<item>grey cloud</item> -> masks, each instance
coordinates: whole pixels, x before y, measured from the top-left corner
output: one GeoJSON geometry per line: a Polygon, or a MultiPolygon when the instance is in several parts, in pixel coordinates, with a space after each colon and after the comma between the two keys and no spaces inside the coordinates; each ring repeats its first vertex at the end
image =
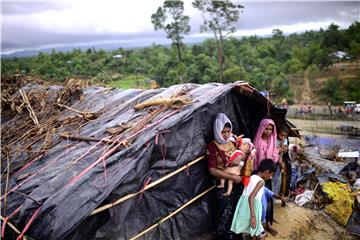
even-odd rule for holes
{"type": "Polygon", "coordinates": [[[114,40],[129,41],[135,39],[141,40],[146,38],[165,37],[165,35],[161,32],[145,32],[134,34],[125,34],[121,33],[117,34],[107,34],[89,33],[85,34],[67,33],[63,33],[45,32],[38,29],[28,27],[24,25],[16,25],[16,31],[8,27],[3,27],[3,34],[7,38],[3,38],[1,45],[3,51],[13,50],[17,48],[19,49],[35,47],[40,47],[46,45],[78,44],[89,42],[108,41],[116,41],[114,40]]]}
{"type": "MultiPolygon", "coordinates": [[[[323,21],[328,20],[346,22],[360,21],[360,2],[312,2],[245,2],[243,3],[236,1],[244,6],[240,15],[240,20],[237,25],[240,30],[249,30],[253,29],[271,27],[275,25],[288,25],[302,22],[319,21],[323,21]]],[[[199,26],[203,21],[200,14],[191,17],[192,32],[199,32],[200,28],[199,26]]]]}
{"type": "MultiPolygon", "coordinates": [[[[360,2],[245,2],[243,11],[240,15],[240,19],[239,30],[248,30],[260,28],[272,27],[275,25],[287,25],[299,23],[321,21],[345,22],[349,24],[354,21],[359,21],[360,2]]],[[[38,29],[38,26],[31,25],[31,22],[25,23],[18,22],[12,25],[3,20],[2,31],[2,50],[5,51],[12,49],[38,47],[45,45],[56,44],[65,44],[117,40],[123,40],[128,41],[136,39],[139,41],[149,41],[149,38],[166,39],[163,32],[148,31],[135,34],[99,34],[94,32],[85,34],[44,32],[38,29]]],[[[65,2],[57,3],[52,2],[40,3],[26,3],[10,4],[6,1],[3,5],[3,10],[5,14],[27,14],[49,9],[58,10],[68,7],[65,2]]],[[[199,33],[199,27],[202,22],[201,14],[200,13],[191,17],[190,24],[191,22],[192,33],[199,33]]],[[[150,21],[150,19],[144,19],[144,21],[150,21]]]]}
{"type": "Polygon", "coordinates": [[[46,2],[8,2],[4,1],[2,4],[2,8],[1,13],[4,15],[22,15],[31,14],[44,11],[51,10],[60,10],[67,9],[71,7],[70,3],[68,2],[51,1],[47,0],[46,2]]]}
{"type": "Polygon", "coordinates": [[[301,22],[321,21],[330,19],[334,21],[347,21],[351,22],[355,21],[359,21],[359,2],[262,2],[254,2],[252,3],[244,3],[245,8],[240,17],[241,21],[240,28],[247,29],[270,27],[274,25],[282,25],[293,24],[301,22]],[[340,12],[347,13],[347,15],[340,14],[340,12]]]}

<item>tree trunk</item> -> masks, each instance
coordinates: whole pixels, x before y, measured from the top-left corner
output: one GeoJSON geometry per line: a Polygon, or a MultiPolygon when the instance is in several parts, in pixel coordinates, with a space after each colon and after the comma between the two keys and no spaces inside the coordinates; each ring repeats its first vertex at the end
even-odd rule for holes
{"type": "Polygon", "coordinates": [[[224,82],[223,67],[223,38],[221,30],[219,30],[220,40],[219,56],[219,60],[220,74],[220,82],[222,83],[224,82]]]}
{"type": "Polygon", "coordinates": [[[219,44],[219,40],[216,32],[214,29],[214,34],[216,42],[217,54],[217,56],[218,68],[219,66],[218,71],[218,75],[217,82],[221,82],[221,75],[220,70],[219,51],[220,47],[219,44]]]}
{"type": "Polygon", "coordinates": [[[178,71],[180,82],[182,85],[183,81],[183,77],[181,72],[180,74],[180,70],[179,70],[181,62],[182,62],[181,49],[181,43],[179,42],[177,42],[175,43],[177,51],[178,63],[177,71],[178,71]]]}
{"type": "Polygon", "coordinates": [[[181,44],[178,42],[175,43],[177,50],[178,62],[179,64],[182,60],[181,55],[181,44]]]}

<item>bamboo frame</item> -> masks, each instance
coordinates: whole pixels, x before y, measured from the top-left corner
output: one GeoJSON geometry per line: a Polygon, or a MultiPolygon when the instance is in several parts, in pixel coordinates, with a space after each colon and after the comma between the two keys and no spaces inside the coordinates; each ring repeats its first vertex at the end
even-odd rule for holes
{"type": "Polygon", "coordinates": [[[158,222],[147,228],[130,239],[130,240],[134,240],[137,239],[148,232],[155,228],[159,225],[166,221],[176,214],[201,197],[206,194],[210,191],[215,188],[215,185],[211,186],[211,187],[200,194],[183,205],[167,216],[159,220],[158,222]]]}
{"type": "Polygon", "coordinates": [[[196,163],[205,158],[205,156],[203,155],[189,163],[176,170],[153,182],[149,184],[143,189],[135,193],[132,193],[125,196],[112,203],[108,204],[94,210],[89,216],[94,215],[105,210],[117,205],[131,198],[136,196],[141,193],[157,185],[171,177],[182,171],[186,169],[192,165],[196,163]]]}
{"type": "MultiPolygon", "coordinates": [[[[8,221],[5,223],[8,224],[10,228],[12,228],[17,234],[21,234],[21,232],[12,224],[8,221]]],[[[3,222],[4,224],[5,222],[5,218],[4,217],[0,215],[0,217],[3,222]]],[[[22,239],[27,240],[25,236],[22,237],[24,238],[22,239]]]]}

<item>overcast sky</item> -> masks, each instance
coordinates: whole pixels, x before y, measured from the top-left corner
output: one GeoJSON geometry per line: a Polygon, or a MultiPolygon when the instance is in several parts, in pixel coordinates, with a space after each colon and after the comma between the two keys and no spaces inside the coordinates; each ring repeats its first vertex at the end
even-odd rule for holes
{"type": "MultiPolygon", "coordinates": [[[[113,42],[138,44],[143,43],[166,43],[165,33],[154,31],[149,17],[162,5],[163,0],[54,0],[27,0],[17,1],[2,0],[2,27],[1,41],[2,53],[7,53],[19,50],[64,46],[74,44],[84,44],[104,42],[113,42]]],[[[241,4],[245,7],[240,15],[238,31],[233,35],[237,36],[252,35],[266,35],[271,34],[273,28],[279,28],[285,33],[302,32],[308,30],[318,30],[322,27],[326,29],[332,22],[344,28],[348,27],[353,21],[360,21],[360,1],[322,1],[318,2],[310,1],[303,2],[285,1],[233,1],[241,4]]],[[[190,42],[207,36],[212,37],[211,33],[199,33],[199,26],[202,22],[200,11],[191,7],[191,0],[185,0],[185,14],[191,17],[190,23],[192,30],[186,41],[190,42]]]]}

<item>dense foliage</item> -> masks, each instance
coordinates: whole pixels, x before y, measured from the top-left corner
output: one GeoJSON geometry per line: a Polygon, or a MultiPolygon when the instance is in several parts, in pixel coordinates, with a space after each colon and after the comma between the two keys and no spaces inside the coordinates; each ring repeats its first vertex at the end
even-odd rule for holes
{"type": "MultiPolygon", "coordinates": [[[[2,74],[10,74],[21,73],[41,76],[42,78],[63,81],[74,76],[86,76],[97,82],[111,82],[118,81],[131,75],[140,78],[153,79],[161,86],[169,86],[181,82],[204,83],[218,81],[217,51],[215,39],[208,39],[201,43],[183,46],[182,64],[178,63],[176,48],[152,44],[154,45],[145,48],[127,49],[122,48],[112,51],[90,49],[83,51],[76,49],[70,52],[58,52],[54,50],[49,54],[41,53],[35,57],[7,59],[2,61],[2,74]],[[115,55],[121,56],[115,59],[115,55]]],[[[330,67],[336,59],[330,55],[337,51],[347,52],[351,57],[350,62],[360,58],[360,22],[355,22],[347,29],[342,30],[332,23],[327,30],[313,31],[285,36],[281,30],[275,29],[271,37],[265,38],[254,36],[239,38],[232,37],[224,39],[223,59],[224,65],[224,82],[232,82],[238,80],[244,80],[249,82],[260,90],[265,89],[274,93],[278,96],[292,98],[294,94],[290,87],[295,76],[304,76],[304,72],[318,74],[330,67]]],[[[354,98],[353,100],[359,100],[359,73],[355,80],[338,81],[335,77],[321,86],[319,93],[338,101],[347,98],[354,98]]]]}

